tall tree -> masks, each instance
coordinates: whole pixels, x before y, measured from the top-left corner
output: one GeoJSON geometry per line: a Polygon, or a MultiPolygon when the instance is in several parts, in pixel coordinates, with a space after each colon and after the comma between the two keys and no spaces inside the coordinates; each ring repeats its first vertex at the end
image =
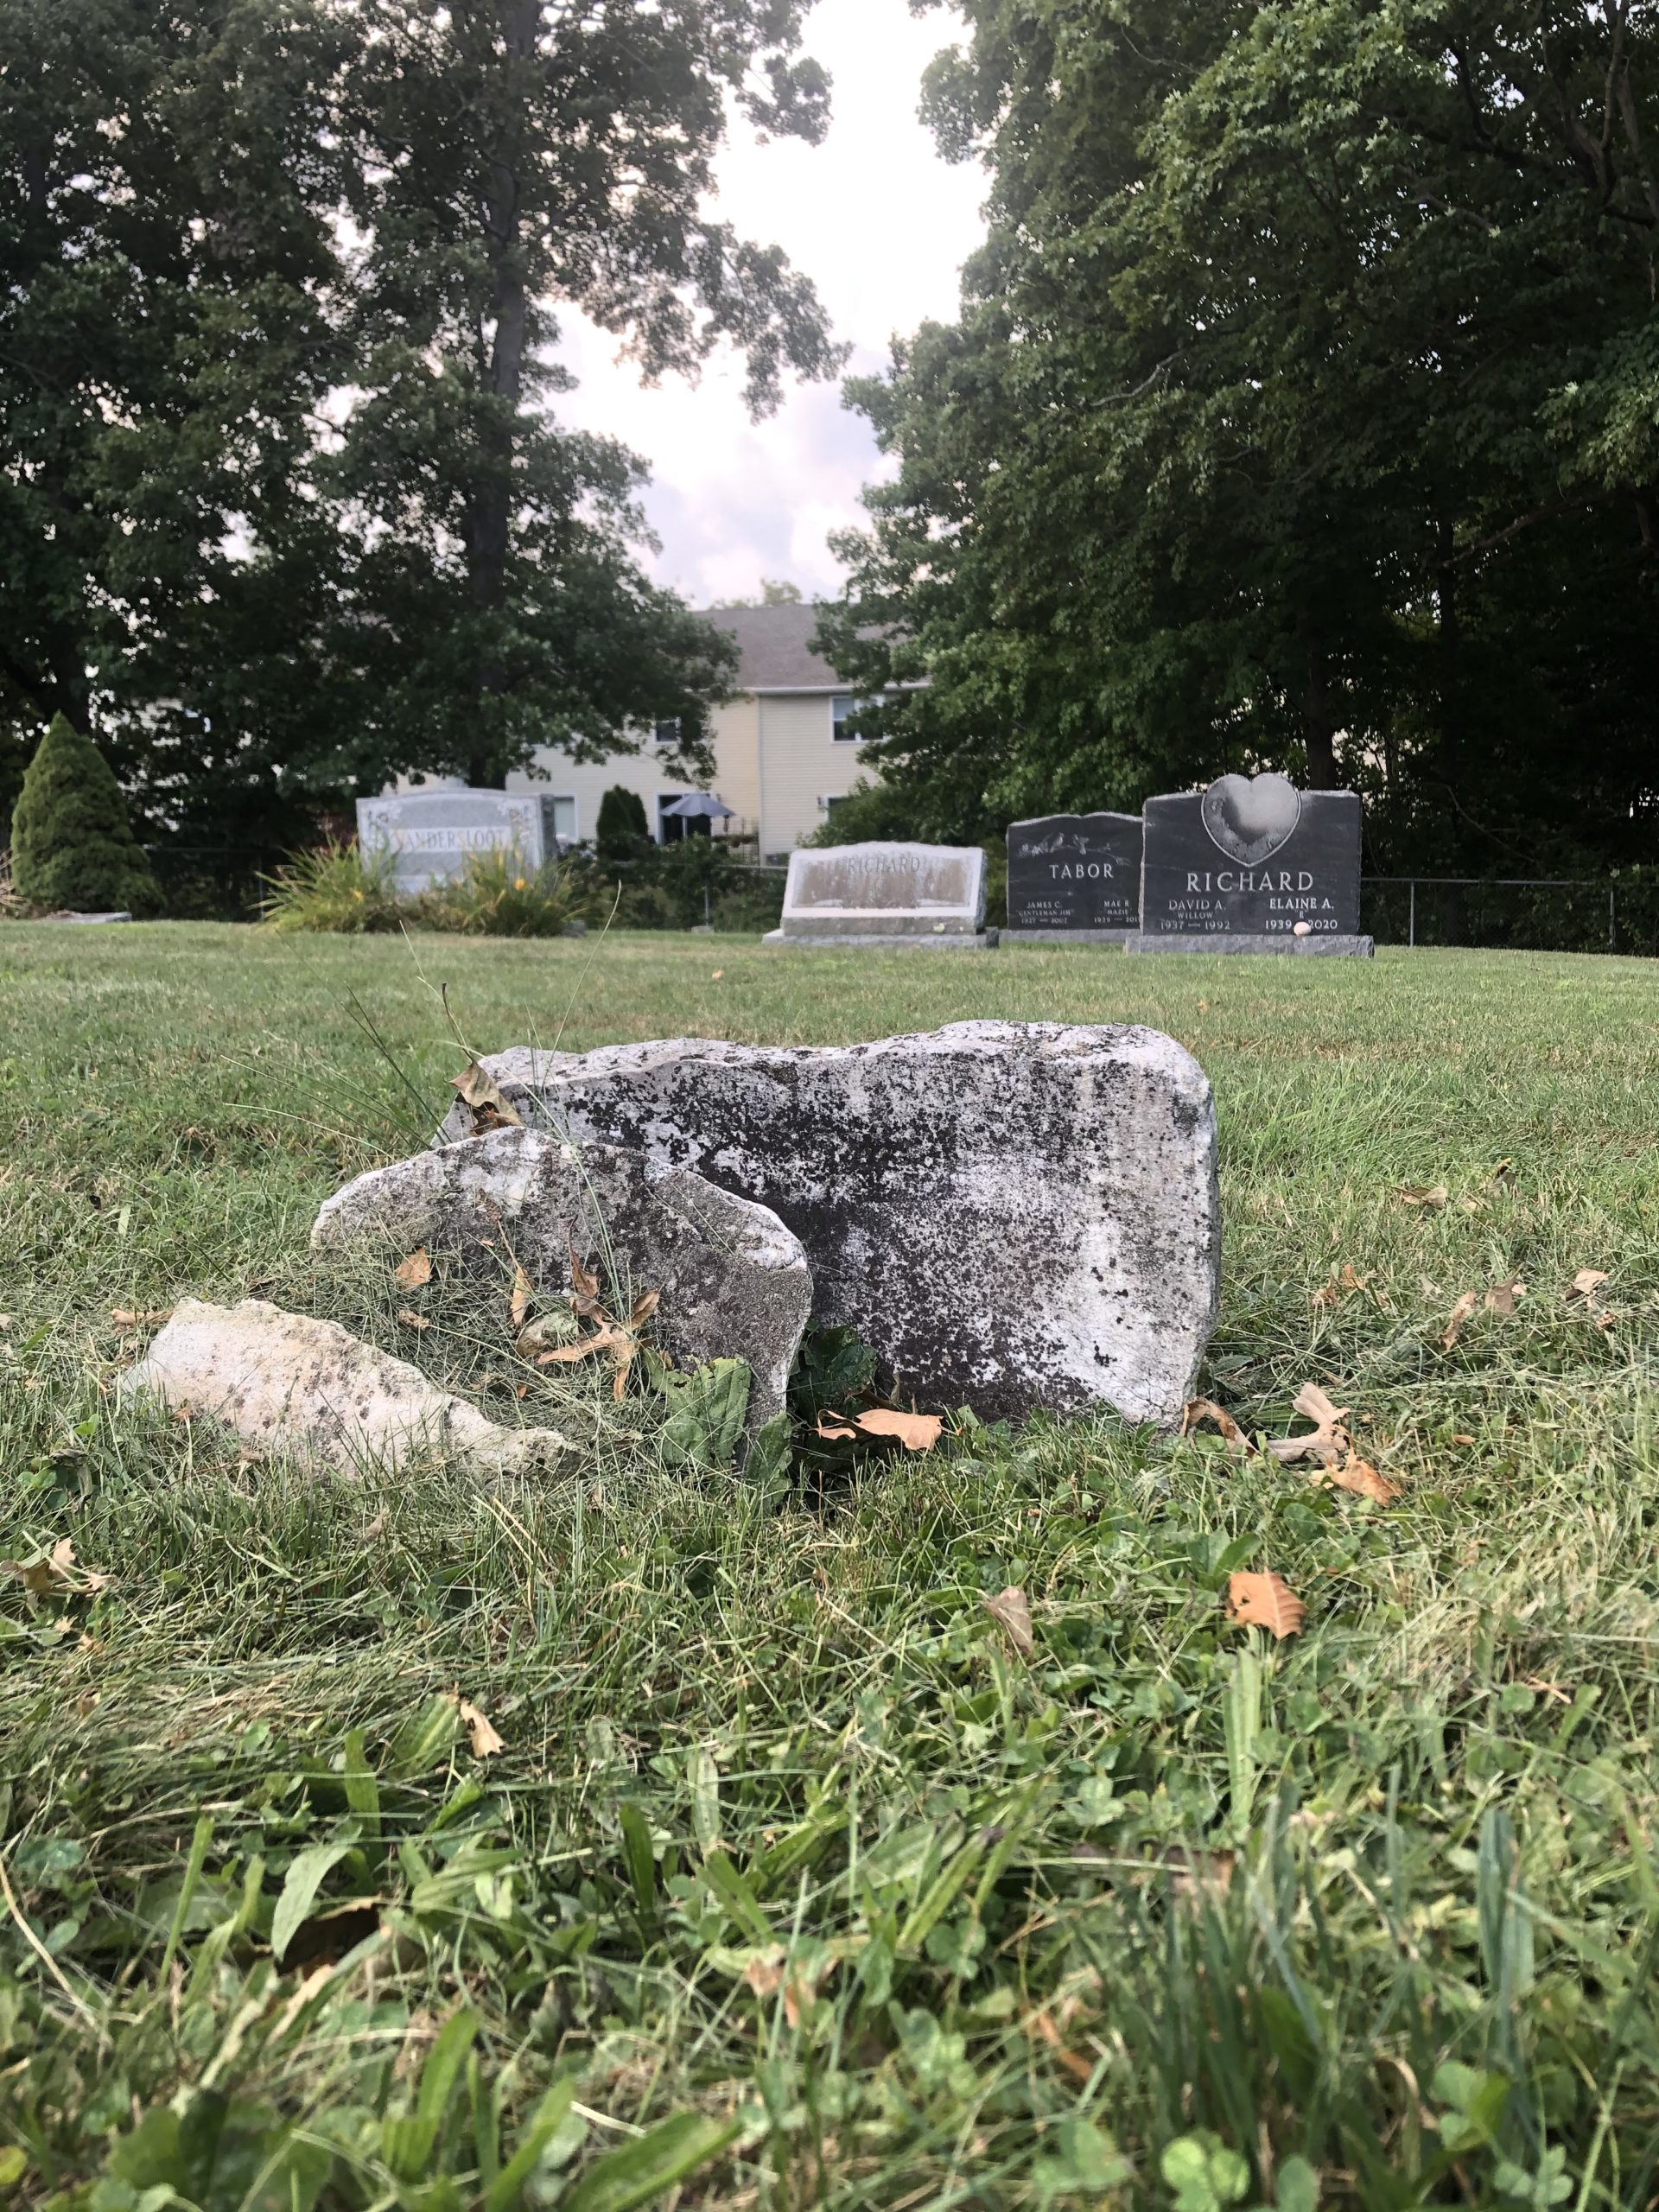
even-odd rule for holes
{"type": "Polygon", "coordinates": [[[238,544],[272,529],[297,498],[314,442],[313,410],[346,365],[327,310],[336,258],[326,213],[344,183],[330,140],[328,90],[344,52],[343,29],[303,0],[276,8],[230,0],[0,0],[0,717],[14,761],[55,712],[83,731],[101,723],[130,769],[132,742],[156,753],[152,780],[167,781],[166,753],[189,730],[188,683],[180,685],[173,639],[235,588],[238,544]]]}
{"type": "Polygon", "coordinates": [[[1647,709],[1659,668],[1653,519],[1659,359],[1652,149],[1659,140],[1659,20],[1650,7],[1487,0],[1304,0],[1268,8],[1193,0],[1082,19],[1063,5],[981,0],[969,53],[935,73],[933,111],[947,147],[982,155],[992,170],[991,238],[969,272],[961,323],[923,331],[884,378],[855,388],[900,473],[871,496],[873,528],[853,541],[854,601],[825,626],[851,679],[931,678],[884,715],[886,764],[941,823],[963,832],[1052,804],[1136,804],[1148,791],[1262,762],[1368,787],[1376,830],[1415,861],[1560,872],[1563,844],[1612,859],[1650,838],[1647,709]]]}
{"type": "Polygon", "coordinates": [[[747,353],[752,404],[772,404],[785,372],[826,373],[839,359],[810,288],[775,250],[744,243],[702,212],[729,110],[773,132],[821,133],[828,84],[799,49],[800,0],[607,0],[581,9],[534,0],[0,0],[0,724],[31,741],[53,710],[95,732],[150,822],[201,840],[281,841],[303,810],[412,769],[454,770],[493,783],[542,743],[603,754],[639,721],[677,716],[696,763],[705,709],[730,681],[731,645],[642,574],[641,463],[613,441],[562,431],[550,411],[568,380],[553,361],[561,302],[618,334],[648,376],[689,372],[720,346],[747,353]]]}
{"type": "Polygon", "coordinates": [[[355,524],[340,654],[365,677],[363,714],[399,748],[492,782],[538,741],[607,750],[629,718],[678,718],[695,755],[706,702],[722,690],[732,664],[728,642],[646,583],[631,561],[639,467],[613,443],[559,430],[546,407],[566,381],[551,360],[562,302],[623,339],[647,378],[690,372],[722,344],[746,353],[751,405],[773,405],[784,371],[828,374],[839,359],[810,287],[776,250],[745,242],[703,213],[729,105],[765,130],[817,139],[827,123],[827,79],[798,50],[798,0],[608,0],[582,7],[543,0],[363,0],[365,46],[352,81],[347,127],[359,153],[351,195],[360,386],[325,479],[355,524]]]}

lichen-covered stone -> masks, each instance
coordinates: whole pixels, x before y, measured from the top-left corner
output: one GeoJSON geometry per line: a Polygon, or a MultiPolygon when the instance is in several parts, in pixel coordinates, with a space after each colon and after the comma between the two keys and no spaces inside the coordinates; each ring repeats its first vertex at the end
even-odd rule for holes
{"type": "Polygon", "coordinates": [[[569,1450],[569,1440],[556,1430],[502,1428],[470,1404],[442,1390],[411,1365],[374,1349],[331,1321],[287,1313],[266,1300],[245,1300],[231,1308],[188,1299],[178,1306],[142,1361],[120,1379],[122,1399],[148,1395],[224,1421],[237,1431],[257,1457],[289,1453],[317,1459],[350,1475],[374,1464],[393,1471],[411,1458],[453,1458],[481,1475],[536,1471],[569,1450]]]}
{"type": "MultiPolygon", "coordinates": [[[[931,1406],[965,1403],[988,1416],[1077,1408],[1103,1399],[1132,1420],[1173,1424],[1188,1395],[1216,1313],[1220,1240],[1213,1106],[1209,1084],[1193,1058],[1170,1039],[1142,1027],[970,1022],[852,1047],[760,1048],[696,1039],[610,1047],[582,1055],[512,1049],[483,1064],[527,1124],[639,1150],[664,1167],[683,1167],[771,1208],[802,1241],[813,1276],[817,1320],[853,1325],[878,1353],[890,1378],[931,1406]]],[[[439,1141],[465,1138],[472,1112],[457,1105],[439,1141]]]]}
{"type": "Polygon", "coordinates": [[[499,1278],[509,1251],[543,1295],[569,1289],[572,1248],[601,1278],[602,1299],[621,1317],[645,1291],[660,1294],[652,1326],[654,1340],[679,1360],[742,1357],[753,1373],[747,1427],[752,1433],[779,1411],[812,1301],[811,1279],[800,1243],[771,1211],[682,1167],[648,1160],[640,1151],[603,1142],[573,1143],[550,1132],[508,1126],[364,1174],[323,1204],[313,1231],[314,1246],[334,1249],[372,1240],[399,1256],[416,1247],[477,1255],[499,1278]]]}

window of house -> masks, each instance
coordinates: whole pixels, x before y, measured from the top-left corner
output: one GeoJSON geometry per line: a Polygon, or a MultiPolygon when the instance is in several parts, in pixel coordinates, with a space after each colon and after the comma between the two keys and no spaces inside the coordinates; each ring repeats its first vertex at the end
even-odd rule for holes
{"type": "Polygon", "coordinates": [[[554,834],[561,843],[575,842],[578,835],[577,802],[574,796],[554,795],[551,800],[554,834]]]}
{"type": "Polygon", "coordinates": [[[855,743],[861,741],[861,734],[853,725],[861,711],[879,703],[874,701],[859,699],[852,695],[836,695],[831,702],[832,737],[835,742],[855,743]]]}
{"type": "Polygon", "coordinates": [[[847,795],[843,793],[823,795],[818,801],[820,810],[827,815],[843,804],[847,795]]]}
{"type": "Polygon", "coordinates": [[[677,748],[682,742],[682,719],[678,716],[656,720],[654,726],[654,739],[658,747],[668,749],[677,748]]]}

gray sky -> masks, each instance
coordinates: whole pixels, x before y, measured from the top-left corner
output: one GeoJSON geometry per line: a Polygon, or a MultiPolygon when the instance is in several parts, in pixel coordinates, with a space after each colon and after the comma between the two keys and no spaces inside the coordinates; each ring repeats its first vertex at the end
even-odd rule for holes
{"type": "MultiPolygon", "coordinates": [[[[761,243],[777,243],[816,283],[840,339],[853,342],[850,372],[874,370],[887,360],[889,338],[927,319],[955,316],[959,264],[981,238],[982,172],[944,164],[916,115],[921,73],[936,50],[961,35],[959,18],[940,8],[917,20],[902,0],[820,0],[807,19],[805,45],[833,77],[833,124],[818,148],[788,140],[758,146],[746,130],[723,152],[713,213],[761,243]]],[[[653,479],[645,505],[664,551],[648,563],[657,580],[684,593],[692,603],[756,591],[762,575],[793,579],[807,594],[835,592],[840,574],[823,541],[829,530],[860,519],[859,487],[885,471],[864,418],[842,408],[838,384],[788,387],[777,415],[750,424],[741,400],[741,371],[732,362],[711,362],[696,387],[671,380],[648,391],[608,335],[566,315],[560,355],[580,378],[579,389],[554,403],[562,421],[617,435],[648,461],[653,479]]]]}

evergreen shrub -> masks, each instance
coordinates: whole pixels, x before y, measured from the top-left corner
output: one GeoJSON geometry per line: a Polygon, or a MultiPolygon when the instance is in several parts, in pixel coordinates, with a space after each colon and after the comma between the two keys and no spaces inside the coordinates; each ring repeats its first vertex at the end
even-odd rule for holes
{"type": "Polygon", "coordinates": [[[124,796],[111,768],[95,745],[60,715],[55,716],[27,770],[11,823],[12,888],[17,898],[35,909],[154,913],[161,905],[160,891],[149,863],[133,835],[124,796]]]}

